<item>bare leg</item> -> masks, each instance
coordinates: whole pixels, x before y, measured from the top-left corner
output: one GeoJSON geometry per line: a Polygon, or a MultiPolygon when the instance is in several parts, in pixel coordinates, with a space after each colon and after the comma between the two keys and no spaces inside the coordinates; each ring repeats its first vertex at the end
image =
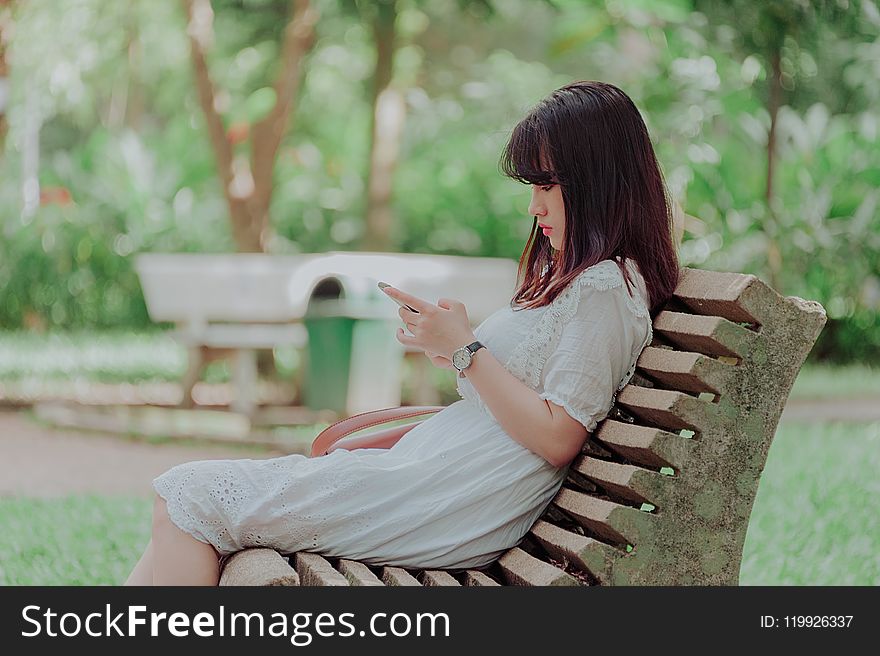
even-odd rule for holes
{"type": "Polygon", "coordinates": [[[153,555],[152,540],[150,540],[143,553],[140,559],[124,584],[127,586],[149,586],[153,585],[153,568],[152,563],[153,555]]]}
{"type": "Polygon", "coordinates": [[[198,540],[175,525],[168,516],[165,501],[157,494],[154,506],[153,523],[153,585],[217,586],[219,579],[219,556],[214,547],[198,540]]]}

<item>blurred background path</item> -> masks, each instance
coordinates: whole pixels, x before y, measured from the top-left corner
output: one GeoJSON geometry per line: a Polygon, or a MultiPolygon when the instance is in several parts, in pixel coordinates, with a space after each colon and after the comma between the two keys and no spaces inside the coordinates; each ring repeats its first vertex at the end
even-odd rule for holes
{"type": "Polygon", "coordinates": [[[282,454],[266,449],[204,444],[153,443],[107,434],[89,433],[44,427],[18,412],[0,411],[0,496],[54,497],[90,493],[116,495],[145,496],[151,494],[150,481],[173,465],[192,460],[220,458],[263,458],[282,454]]]}
{"type": "MultiPolygon", "coordinates": [[[[42,425],[22,412],[0,410],[0,496],[54,497],[82,493],[121,495],[151,495],[149,483],[156,476],[176,464],[192,460],[220,458],[265,458],[284,455],[284,451],[240,443],[226,446],[195,441],[149,440],[102,433],[63,429],[42,425]]],[[[790,399],[780,423],[844,421],[868,422],[880,421],[880,398],[858,398],[854,399],[790,399]]]]}

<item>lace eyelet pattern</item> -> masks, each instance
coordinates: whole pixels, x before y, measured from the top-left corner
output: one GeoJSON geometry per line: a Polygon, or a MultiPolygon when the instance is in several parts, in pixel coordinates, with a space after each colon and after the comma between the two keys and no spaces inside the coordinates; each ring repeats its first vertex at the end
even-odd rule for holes
{"type": "MultiPolygon", "coordinates": [[[[507,359],[504,367],[530,388],[535,389],[539,386],[545,364],[558,342],[565,324],[573,318],[578,310],[582,290],[586,285],[598,290],[611,290],[626,284],[619,267],[613,260],[604,260],[582,271],[563,292],[562,291],[546,309],[527,338],[520,342],[507,359]]],[[[647,334],[645,340],[632,356],[629,368],[613,393],[611,407],[615,404],[618,392],[627,385],[635,372],[637,359],[646,345],[650,344],[653,338],[652,324],[648,308],[640,293],[635,288],[633,296],[624,289],[625,304],[636,317],[647,319],[647,334]]],[[[470,382],[465,378],[457,381],[458,396],[474,403],[488,416],[495,419],[488,407],[470,382]]]]}

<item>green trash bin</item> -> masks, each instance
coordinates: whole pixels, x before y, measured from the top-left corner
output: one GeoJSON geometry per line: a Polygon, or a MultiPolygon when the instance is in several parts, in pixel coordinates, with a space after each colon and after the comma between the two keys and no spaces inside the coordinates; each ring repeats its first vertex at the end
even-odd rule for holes
{"type": "Polygon", "coordinates": [[[380,408],[400,405],[404,347],[394,336],[400,320],[389,317],[388,299],[372,293],[357,294],[357,289],[365,289],[364,284],[345,287],[336,279],[328,279],[316,287],[303,320],[308,336],[302,398],[305,405],[314,410],[330,410],[345,416],[380,408]]]}

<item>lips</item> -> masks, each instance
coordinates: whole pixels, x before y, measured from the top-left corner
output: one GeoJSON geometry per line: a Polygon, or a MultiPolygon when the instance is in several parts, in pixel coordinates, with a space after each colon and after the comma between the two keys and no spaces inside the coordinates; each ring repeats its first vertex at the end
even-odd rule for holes
{"type": "Polygon", "coordinates": [[[552,230],[552,227],[548,226],[549,225],[541,224],[539,222],[538,227],[542,229],[552,230]]]}

